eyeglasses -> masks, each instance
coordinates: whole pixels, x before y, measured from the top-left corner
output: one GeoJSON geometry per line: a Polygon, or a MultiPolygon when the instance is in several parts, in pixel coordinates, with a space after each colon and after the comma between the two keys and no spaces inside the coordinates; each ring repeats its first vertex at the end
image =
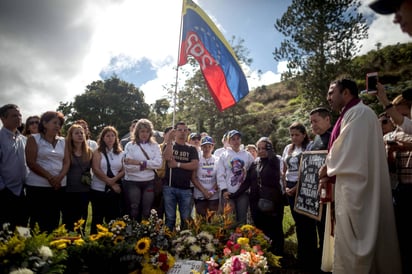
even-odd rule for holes
{"type": "Polygon", "coordinates": [[[39,124],[39,121],[29,121],[28,124],[31,125],[35,124],[39,124]]]}

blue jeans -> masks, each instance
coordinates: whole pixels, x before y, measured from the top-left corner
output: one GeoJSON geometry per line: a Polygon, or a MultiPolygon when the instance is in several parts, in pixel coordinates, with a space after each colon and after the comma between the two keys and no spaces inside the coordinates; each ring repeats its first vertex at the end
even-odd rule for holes
{"type": "Polygon", "coordinates": [[[172,232],[175,228],[176,222],[176,211],[178,206],[180,217],[180,225],[181,231],[187,227],[186,222],[189,218],[192,210],[192,189],[181,189],[173,187],[167,186],[163,186],[163,194],[165,214],[165,224],[172,232]]]}
{"type": "Polygon", "coordinates": [[[228,199],[230,200],[224,202],[224,204],[229,203],[235,215],[236,221],[233,225],[234,225],[234,227],[243,225],[247,223],[247,216],[249,205],[249,194],[245,192],[239,195],[238,198],[234,199],[228,199]]]}

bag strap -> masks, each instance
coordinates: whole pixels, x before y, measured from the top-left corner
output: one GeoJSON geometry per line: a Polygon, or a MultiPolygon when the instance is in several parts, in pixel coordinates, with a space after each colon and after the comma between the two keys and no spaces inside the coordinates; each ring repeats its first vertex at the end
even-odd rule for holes
{"type": "Polygon", "coordinates": [[[103,153],[104,157],[105,156],[107,163],[107,169],[109,170],[110,169],[111,171],[111,166],[107,155],[105,151],[103,153]]]}
{"type": "Polygon", "coordinates": [[[79,167],[81,168],[82,172],[83,173],[87,172],[87,168],[85,169],[83,169],[83,167],[81,163],[74,153],[73,153],[72,157],[73,157],[79,167]]]}
{"type": "Polygon", "coordinates": [[[145,150],[144,150],[140,144],[141,143],[137,143],[137,144],[140,148],[147,159],[147,160],[151,160],[150,159],[148,155],[145,150]]]}
{"type": "Polygon", "coordinates": [[[260,190],[262,190],[262,183],[260,174],[261,168],[261,163],[260,160],[256,166],[257,179],[257,183],[259,187],[260,190]]]}
{"type": "MultiPolygon", "coordinates": [[[[151,160],[150,159],[148,155],[141,145],[139,144],[141,143],[137,143],[137,145],[138,145],[145,156],[147,160],[151,160]]],[[[153,169],[153,171],[155,174],[155,176],[157,176],[157,172],[153,169]]]]}

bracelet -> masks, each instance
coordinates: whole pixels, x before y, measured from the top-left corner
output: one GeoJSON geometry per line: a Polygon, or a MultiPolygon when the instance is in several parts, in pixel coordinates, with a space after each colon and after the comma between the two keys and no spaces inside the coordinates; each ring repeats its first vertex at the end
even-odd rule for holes
{"type": "Polygon", "coordinates": [[[177,164],[177,168],[180,168],[181,164],[179,161],[177,164]]]}
{"type": "Polygon", "coordinates": [[[394,105],[391,103],[389,103],[389,104],[385,106],[385,111],[393,107],[394,105]]]}

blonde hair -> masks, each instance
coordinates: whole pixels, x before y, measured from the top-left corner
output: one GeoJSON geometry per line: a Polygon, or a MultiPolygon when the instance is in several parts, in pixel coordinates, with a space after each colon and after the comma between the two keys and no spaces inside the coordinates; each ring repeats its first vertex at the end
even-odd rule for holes
{"type": "Polygon", "coordinates": [[[136,124],[133,134],[133,136],[131,136],[131,139],[136,143],[140,143],[139,132],[140,129],[148,129],[149,131],[149,137],[148,141],[151,143],[155,143],[156,142],[153,136],[154,127],[151,121],[143,118],[144,119],[139,119],[136,124]]]}

